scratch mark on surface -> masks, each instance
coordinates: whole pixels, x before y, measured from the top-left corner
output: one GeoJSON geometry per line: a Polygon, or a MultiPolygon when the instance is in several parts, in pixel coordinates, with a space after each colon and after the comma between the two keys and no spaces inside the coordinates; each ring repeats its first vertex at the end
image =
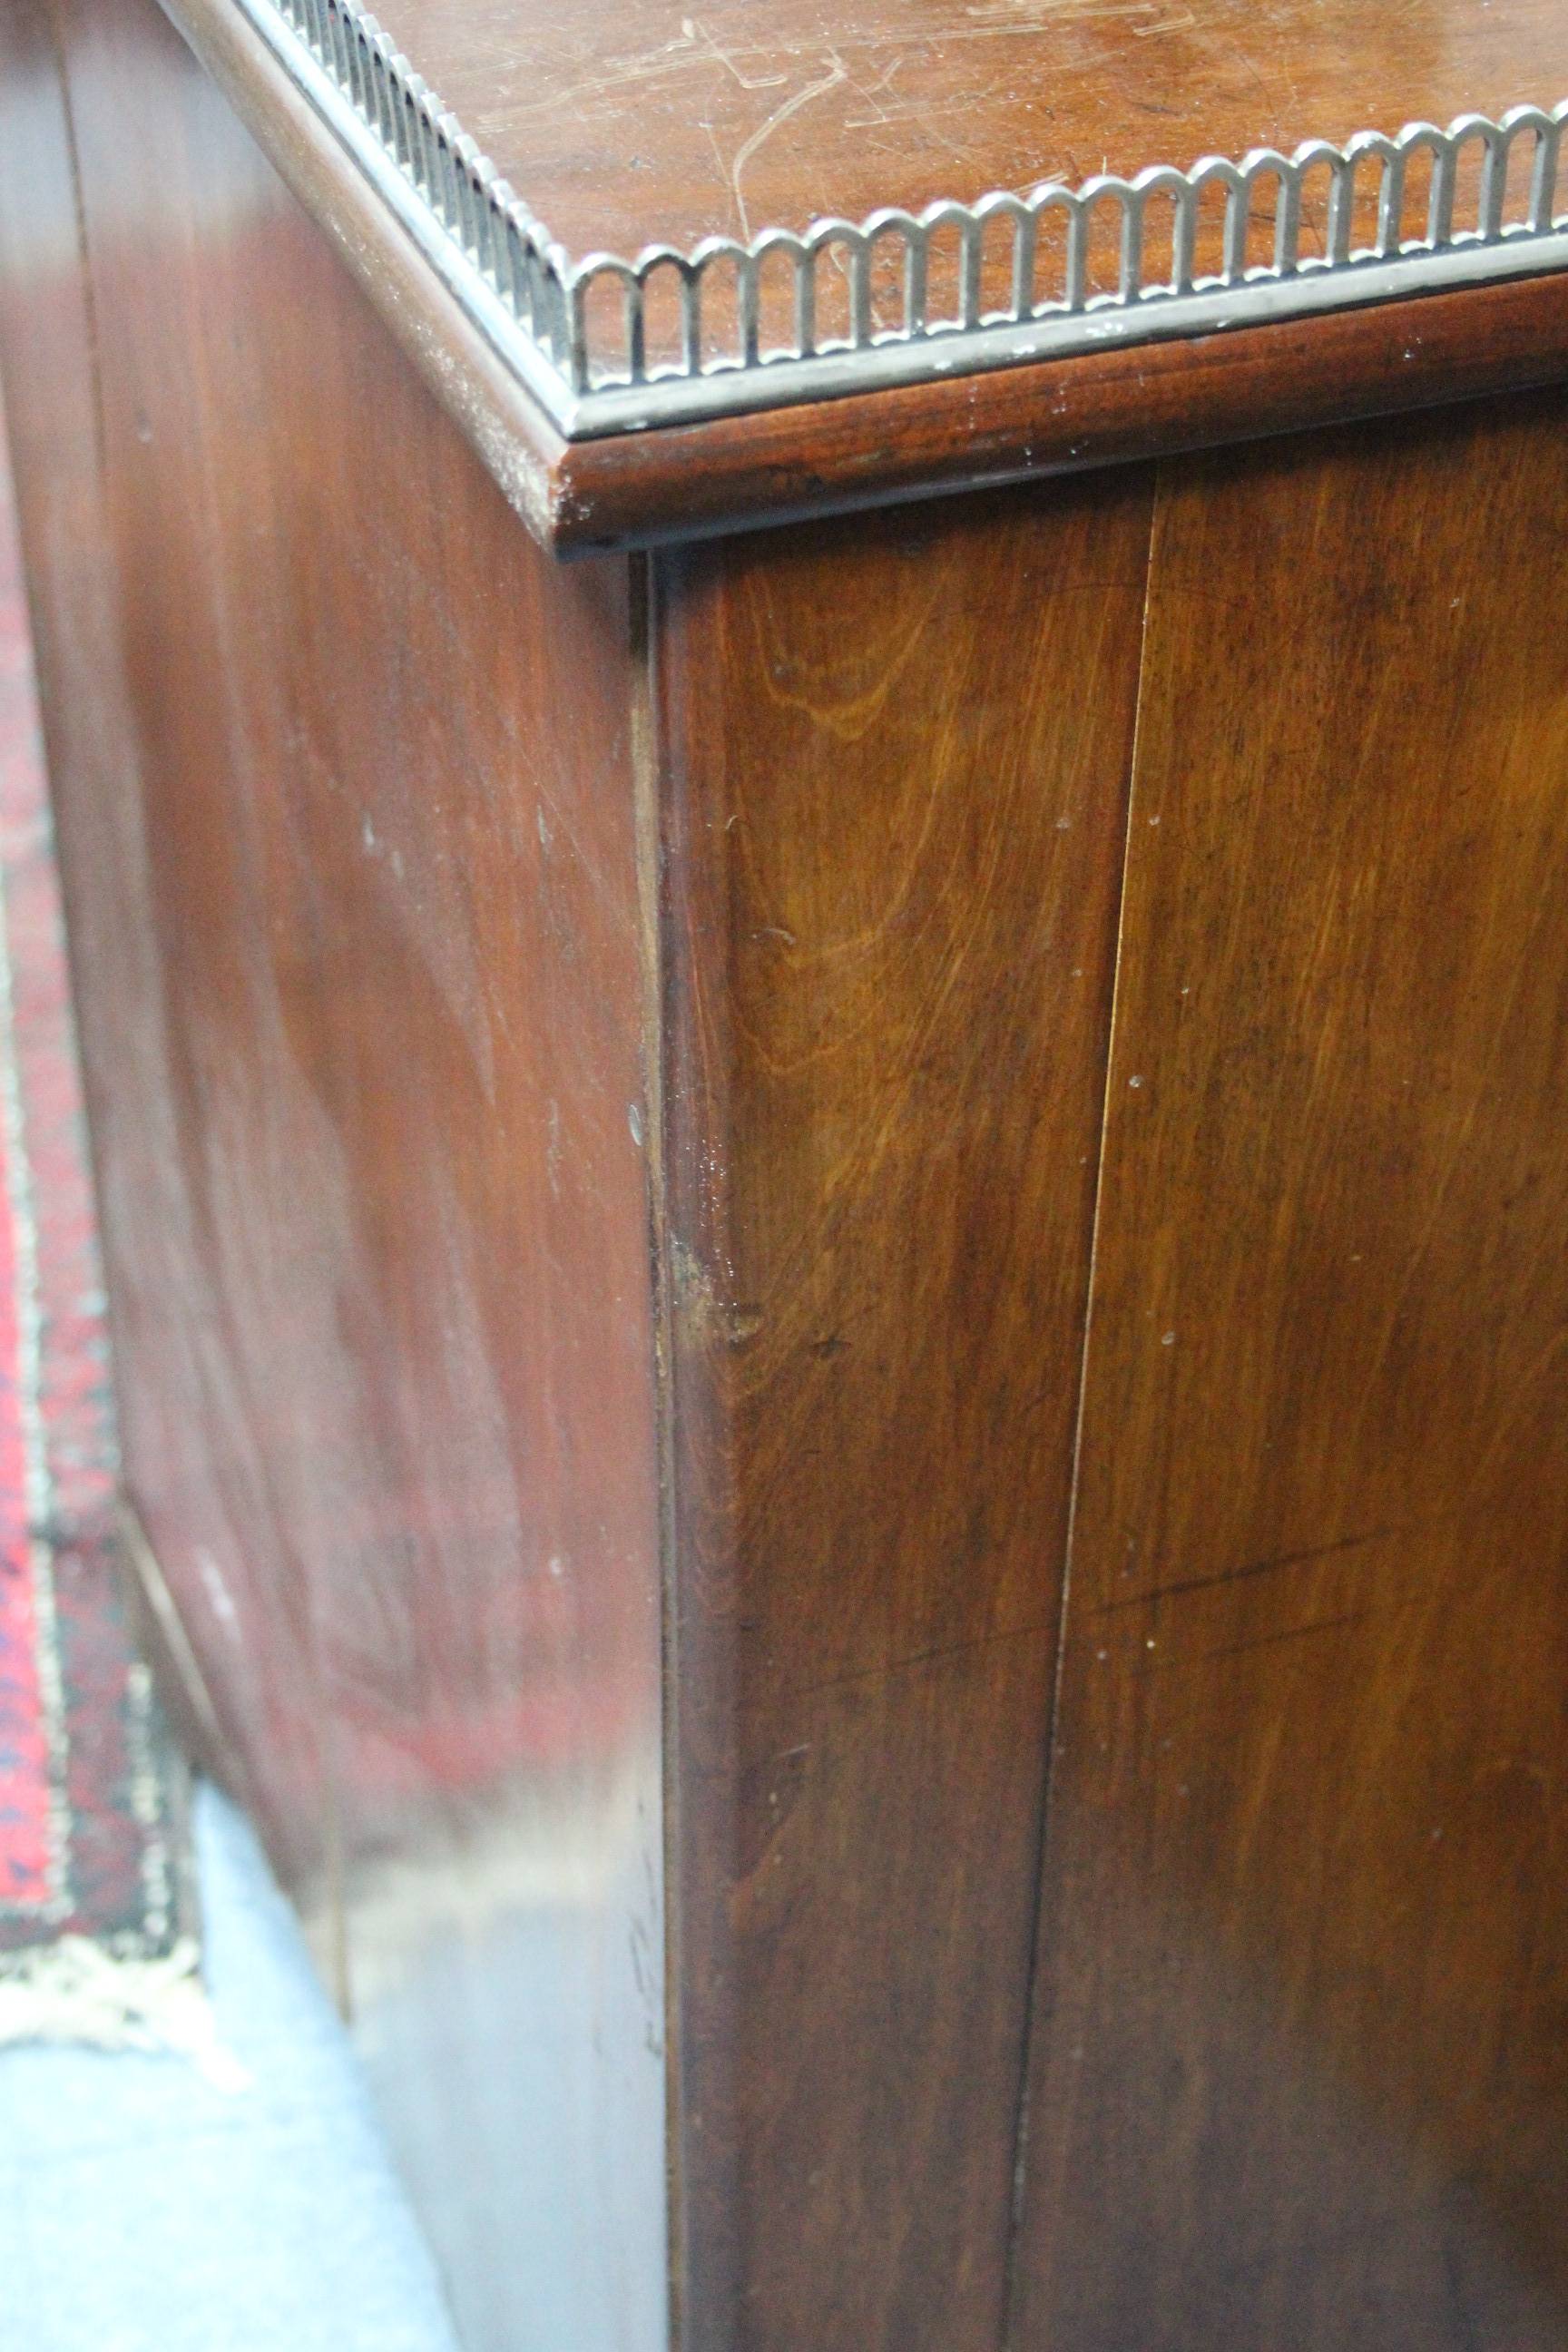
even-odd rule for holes
{"type": "Polygon", "coordinates": [[[1373,1612],[1364,1609],[1324,1619],[1317,1619],[1197,1654],[1197,1661],[1218,1659],[1299,1639],[1305,1636],[1364,1622],[1373,1612]]]}
{"type": "Polygon", "coordinates": [[[742,89],[751,90],[781,86],[788,79],[785,73],[776,73],[759,78],[749,78],[742,72],[731,53],[721,45],[700,20],[686,19],[682,26],[683,36],[689,40],[696,40],[705,45],[709,52],[731,74],[742,89]]]}
{"type": "Polygon", "coordinates": [[[722,152],[710,122],[704,119],[700,125],[712,152],[717,168],[721,178],[727,180],[729,176],[722,152]]]}
{"type": "Polygon", "coordinates": [[[763,145],[784,122],[814,100],[826,94],[848,79],[846,68],[835,53],[829,52],[832,61],[830,72],[782,103],[744,143],[736,154],[731,172],[731,184],[741,224],[742,238],[749,240],[752,234],[741,184],[742,170],[763,145]]]}
{"type": "Polygon", "coordinates": [[[1041,1638],[1055,1633],[1055,1623],[1044,1622],[993,1630],[982,1635],[892,1657],[861,1668],[803,1684],[785,1686],[787,1695],[810,1696],[850,1685],[885,1679],[922,1665],[943,1661],[1004,1643],[1041,1638]]]}
{"type": "MultiPolygon", "coordinates": [[[[525,76],[503,61],[493,104],[476,115],[474,128],[500,136],[508,128],[570,108],[584,115],[642,83],[668,83],[718,66],[745,90],[766,89],[784,82],[790,67],[804,69],[827,59],[869,98],[910,59],[929,64],[933,51],[932,36],[845,27],[825,54],[814,41],[765,37],[754,42],[721,45],[698,20],[686,18],[678,36],[648,49],[606,55],[589,60],[574,78],[552,85],[548,76],[525,76]],[[865,62],[853,77],[841,62],[844,55],[865,62]],[[742,60],[770,68],[760,75],[743,71],[742,60]]],[[[1085,6],[1080,0],[1030,0],[1022,10],[1010,0],[998,6],[970,6],[962,19],[944,22],[939,37],[942,50],[1000,41],[1004,44],[1058,38],[1064,16],[1075,26],[1129,24],[1141,37],[1187,31],[1194,22],[1189,11],[1161,18],[1157,0],[1109,0],[1109,5],[1085,6]]],[[[958,94],[957,106],[972,113],[985,94],[966,90],[958,94]]],[[[933,137],[942,138],[944,126],[933,117],[926,126],[933,137]]]]}
{"type": "Polygon", "coordinates": [[[1400,1526],[1389,1525],[1294,1552],[1243,1564],[1238,1567],[1154,1588],[1146,1593],[1126,1596],[1102,1605],[1093,1614],[1103,1616],[1200,1591],[1215,1589],[1367,1546],[1397,1536],[1416,1532],[1430,1521],[1400,1526]]]}

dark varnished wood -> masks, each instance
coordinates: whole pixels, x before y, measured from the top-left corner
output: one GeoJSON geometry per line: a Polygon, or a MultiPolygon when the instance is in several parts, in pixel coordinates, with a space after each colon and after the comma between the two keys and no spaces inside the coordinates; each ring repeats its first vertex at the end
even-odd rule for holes
{"type": "Polygon", "coordinates": [[[679,428],[563,445],[552,465],[549,512],[551,542],[563,554],[723,531],[749,520],[796,518],[815,510],[909,499],[986,483],[1061,473],[1554,382],[1568,376],[1568,273],[1250,330],[994,372],[963,382],[910,387],[679,428]]]}
{"type": "Polygon", "coordinates": [[[626,567],[551,565],[151,0],[58,0],[73,139],[62,153],[58,85],[37,16],[7,12],[8,37],[40,43],[7,89],[40,113],[58,206],[47,217],[8,182],[5,355],[40,619],[40,654],[102,1183],[129,1489],[276,1857],[356,2016],[401,2155],[422,2194],[471,2342],[548,2347],[507,2269],[542,2229],[580,2226],[561,2122],[541,2146],[554,2066],[573,2069],[571,2127],[623,2200],[571,2294],[661,2312],[663,2231],[658,1943],[659,1637],[640,965],[629,699],[634,660],[626,567]]]}
{"type": "MultiPolygon", "coordinates": [[[[216,0],[178,5],[277,170],[146,0],[14,0],[0,21],[0,324],[88,1045],[132,1487],[175,1657],[342,1985],[476,2352],[647,2352],[662,2330],[661,2158],[668,2154],[677,2352],[1534,2352],[1564,2337],[1562,1769],[1563,899],[1565,400],[1550,394],[1150,468],[1115,461],[1561,375],[1568,293],[1540,282],[571,451],[542,436],[216,0]],[[592,2056],[612,2015],[635,2022],[647,2178],[592,2056]],[[1040,468],[1100,470],[831,523],[798,518],[1040,468]],[[560,2155],[586,2118],[609,2189],[584,2245],[560,2155]],[[562,571],[529,541],[567,550],[789,525],[562,571]],[[661,1798],[669,1885],[668,2009],[656,1949],[661,1798]],[[543,2047],[568,2083],[552,2128],[528,2068],[543,2047]],[[563,2327],[543,2291],[565,2282],[593,2322],[563,2327]],[[659,2147],[660,2021],[669,2026],[668,2147],[659,2147]]],[[[1120,115],[1115,163],[1392,116],[1503,103],[1554,54],[1540,6],[1147,14],[843,22],[844,79],[789,114],[749,159],[816,204],[858,201],[816,156],[923,173],[943,76],[956,160],[985,110],[1013,137],[1042,53],[1061,65],[1056,139],[1120,115]],[[844,115],[882,41],[910,101],[878,147],[844,115]]],[[[773,17],[752,74],[721,17],[676,36],[651,9],[557,31],[526,108],[491,78],[496,122],[555,128],[614,199],[613,121],[647,124],[658,185],[702,193],[671,98],[730,76],[718,152],[816,65],[819,26],[773,17]]],[[[493,58],[532,21],[430,11],[394,27],[464,112],[424,35],[493,58]]]]}
{"type": "MultiPolygon", "coordinates": [[[[164,1349],[143,1329],[181,1299],[188,1232],[167,1112],[173,1086],[134,711],[114,562],[91,290],[82,274],[71,139],[56,30],[44,0],[19,0],[0,14],[0,342],[41,699],[83,1033],[87,1085],[105,1253],[115,1274],[116,1347],[121,1361],[164,1361],[164,1349]]],[[[229,1762],[291,1885],[321,1889],[332,1841],[325,1804],[319,1697],[306,1601],[293,1562],[270,1559],[261,1571],[256,1597],[274,1670],[236,1693],[229,1762]]],[[[119,1412],[130,1451],[181,1457],[193,1495],[213,1490],[203,1433],[192,1425],[188,1404],[158,1377],[123,1392],[119,1412]]],[[[318,1916],[319,1948],[329,1963],[334,1937],[318,1916]]]]}
{"type": "Polygon", "coordinates": [[[1149,517],[1149,479],[1134,476],[671,556],[658,567],[658,686],[665,767],[668,1265],[673,1338],[673,1777],[682,2344],[783,2352],[808,2344],[977,2352],[999,2336],[1046,1722],[1055,1649],[1149,517]]]}
{"type": "Polygon", "coordinates": [[[603,247],[632,256],[646,243],[804,226],[816,214],[861,217],[879,205],[908,205],[1118,171],[1330,138],[1479,109],[1494,114],[1524,99],[1550,106],[1568,91],[1568,50],[1554,0],[1412,0],[1394,10],[1339,0],[1020,0],[1020,5],[888,0],[846,12],[793,0],[760,12],[744,0],[722,0],[690,16],[683,0],[593,0],[564,14],[536,0],[385,0],[377,16],[501,172],[574,255],[603,247]]]}
{"type": "Polygon", "coordinates": [[[552,425],[376,195],[274,55],[227,0],[183,0],[167,11],[293,195],[312,215],[431,393],[460,426],[495,479],[542,545],[553,540],[552,477],[565,446],[552,425]]]}
{"type": "Polygon", "coordinates": [[[1568,524],[1568,406],[1556,396],[1173,467],[1162,476],[1152,560],[1062,1689],[1047,1838],[1016,2344],[1094,2352],[1238,2345],[1307,2352],[1522,2352],[1568,2336],[1563,1746],[1565,1196],[1562,1141],[1568,1098],[1568,656],[1557,610],[1568,524]]]}
{"type": "MultiPolygon", "coordinates": [[[[693,425],[568,444],[494,355],[228,0],[167,0],[171,12],[294,193],[321,223],[437,397],[450,409],[540,542],[563,552],[655,542],[773,520],[1047,473],[1557,380],[1568,370],[1568,278],[1548,277],[1186,342],[1153,344],[693,425]]],[[[1394,82],[1403,71],[1439,74],[1427,110],[1446,121],[1467,103],[1506,107],[1516,66],[1537,74],[1553,61],[1532,0],[1511,9],[1465,10],[1456,31],[1449,6],[1424,8],[1324,44],[1315,69],[1394,82]]],[[[1161,47],[1131,7],[1081,19],[1078,30],[1101,47],[1097,100],[1141,137],[1165,130],[1169,118],[1129,100],[1126,70],[1161,47]]],[[[1229,20],[1207,27],[1201,47],[1216,57],[1229,43],[1247,89],[1280,92],[1306,53],[1306,18],[1283,10],[1268,76],[1229,20]]],[[[1011,39],[1037,49],[1047,24],[981,23],[981,40],[943,49],[929,28],[903,32],[927,75],[959,76],[963,58],[1011,39]]],[[[584,149],[564,182],[600,203],[616,183],[608,148],[594,142],[573,100],[562,99],[561,139],[574,121],[584,149]]],[[[626,140],[658,122],[626,51],[599,97],[626,110],[626,140]]],[[[434,35],[478,58],[485,39],[517,40],[519,31],[467,12],[430,16],[434,35]]],[[[663,69],[689,97],[716,61],[707,20],[663,69]]],[[[1213,116],[1194,146],[1239,152],[1254,135],[1238,123],[1274,116],[1213,116]]],[[[547,64],[529,76],[531,122],[550,106],[548,60],[561,58],[554,33],[536,27],[547,64]]],[[[978,124],[1005,118],[1005,80],[980,109],[958,113],[978,124]]],[[[1225,74],[1193,83],[1189,103],[1222,103],[1225,74]]],[[[856,170],[886,154],[872,142],[842,133],[856,170]]],[[[819,205],[824,157],[812,147],[805,184],[819,205]]],[[[700,124],[665,160],[707,148],[700,124]]],[[[641,246],[647,224],[621,223],[627,251],[641,246]]],[[[1390,99],[1390,121],[1418,108],[1414,99],[1390,99]]],[[[910,199],[956,192],[939,178],[910,199]]],[[[1361,126],[1352,108],[1332,131],[1339,137],[1361,126]]],[[[417,63],[425,18],[406,34],[417,63]]],[[[1130,170],[1156,151],[1128,148],[1130,170]]],[[[541,203],[520,163],[518,185],[541,203]]],[[[911,102],[898,121],[912,123],[923,110],[911,102]]],[[[804,108],[782,127],[798,136],[804,108]]],[[[579,19],[568,39],[592,38],[579,19]]]]}

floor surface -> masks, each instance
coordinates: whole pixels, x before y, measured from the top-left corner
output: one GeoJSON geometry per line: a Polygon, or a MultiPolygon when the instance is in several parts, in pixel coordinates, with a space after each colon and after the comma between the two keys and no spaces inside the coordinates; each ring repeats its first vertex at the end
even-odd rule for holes
{"type": "Polygon", "coordinates": [[[196,1799],[196,1835],[205,1921],[206,1973],[222,2037],[254,2078],[249,2091],[217,2092],[183,2058],[34,2048],[0,2051],[0,2346],[4,2352],[457,2352],[434,2266],[381,2142],[348,2038],[322,1990],[247,1822],[220,1795],[204,1787],[196,1799]]]}

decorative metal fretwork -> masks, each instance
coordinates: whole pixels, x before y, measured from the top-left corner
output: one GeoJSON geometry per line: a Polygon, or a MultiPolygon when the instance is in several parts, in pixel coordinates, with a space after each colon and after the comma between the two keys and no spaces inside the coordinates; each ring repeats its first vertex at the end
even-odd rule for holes
{"type": "Polygon", "coordinates": [[[1459,116],[1447,130],[1415,121],[1393,137],[1363,131],[1342,148],[1310,140],[1290,154],[1256,149],[1240,163],[1207,156],[1184,172],[1167,166],[1011,194],[816,222],[803,234],[769,228],[744,243],[714,235],[688,251],[649,244],[632,261],[597,251],[574,262],[355,0],[240,0],[348,146],[419,200],[446,241],[446,268],[564,432],[596,434],[962,373],[1116,342],[1143,341],[1568,266],[1562,152],[1568,105],[1459,116]]]}

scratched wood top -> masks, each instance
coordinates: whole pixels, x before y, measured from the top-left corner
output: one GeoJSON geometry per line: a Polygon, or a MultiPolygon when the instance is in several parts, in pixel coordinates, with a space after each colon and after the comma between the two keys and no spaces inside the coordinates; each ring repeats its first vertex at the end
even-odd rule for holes
{"type": "Polygon", "coordinates": [[[881,203],[910,205],[1168,162],[1185,168],[1201,155],[1352,133],[1530,101],[1551,106],[1568,93],[1568,29],[1559,0],[1416,0],[1370,10],[1361,0],[890,0],[842,11],[816,0],[586,0],[568,9],[539,0],[384,0],[381,21],[491,160],[574,256],[598,247],[630,254],[646,242],[804,225],[824,212],[858,218],[881,203]]]}

